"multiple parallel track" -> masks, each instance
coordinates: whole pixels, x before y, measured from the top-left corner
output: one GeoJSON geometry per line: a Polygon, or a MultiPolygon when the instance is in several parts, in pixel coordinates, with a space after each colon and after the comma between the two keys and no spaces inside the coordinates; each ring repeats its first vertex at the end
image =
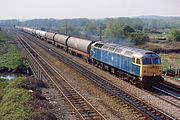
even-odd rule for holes
{"type": "Polygon", "coordinates": [[[166,101],[175,106],[180,108],[180,90],[179,90],[168,85],[164,83],[160,83],[160,84],[159,86],[153,87],[154,91],[154,95],[155,94],[162,99],[166,101]]]}
{"type": "MultiPolygon", "coordinates": [[[[58,59],[64,62],[70,66],[74,69],[76,70],[86,77],[95,82],[98,86],[102,88],[110,94],[115,97],[119,99],[118,100],[122,101],[129,106],[129,108],[133,109],[146,118],[151,119],[174,119],[174,118],[161,111],[160,111],[156,108],[140,100],[134,96],[124,91],[119,89],[119,88],[107,81],[105,79],[98,75],[88,70],[88,69],[81,65],[68,58],[65,54],[60,53],[53,49],[51,49],[47,46],[43,45],[37,41],[34,40],[34,42],[52,55],[58,59]]],[[[25,36],[29,39],[33,39],[30,37],[29,37],[25,36]]]]}
{"type": "Polygon", "coordinates": [[[64,97],[67,101],[72,107],[79,117],[80,118],[84,120],[105,120],[106,118],[97,111],[84,97],[69,84],[63,76],[59,74],[59,72],[52,67],[39,53],[35,50],[19,35],[19,40],[23,46],[26,50],[29,57],[33,58],[34,61],[40,66],[42,70],[45,74],[58,90],[64,97]]]}

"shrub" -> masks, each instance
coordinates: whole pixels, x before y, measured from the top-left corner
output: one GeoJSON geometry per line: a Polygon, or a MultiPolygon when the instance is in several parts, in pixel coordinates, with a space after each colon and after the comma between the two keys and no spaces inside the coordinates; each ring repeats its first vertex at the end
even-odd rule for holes
{"type": "Polygon", "coordinates": [[[174,29],[172,29],[168,34],[168,40],[173,41],[180,41],[180,30],[174,29]]]}
{"type": "Polygon", "coordinates": [[[132,32],[134,33],[130,33],[129,32],[128,37],[130,40],[132,42],[136,45],[143,44],[148,41],[149,41],[149,36],[147,34],[140,32],[132,32]]]}

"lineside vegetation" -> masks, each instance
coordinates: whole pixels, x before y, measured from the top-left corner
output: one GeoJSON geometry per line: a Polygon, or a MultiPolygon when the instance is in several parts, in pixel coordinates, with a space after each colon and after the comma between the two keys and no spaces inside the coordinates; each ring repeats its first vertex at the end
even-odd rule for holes
{"type": "Polygon", "coordinates": [[[19,52],[16,47],[16,46],[12,40],[11,42],[11,39],[6,33],[2,32],[0,32],[0,72],[15,72],[20,70],[18,69],[25,69],[29,67],[27,60],[21,56],[19,52]]]}
{"type": "Polygon", "coordinates": [[[23,87],[24,82],[25,78],[24,77],[20,77],[15,80],[11,81],[7,81],[1,80],[0,83],[0,92],[1,90],[0,99],[0,119],[3,120],[27,120],[29,116],[30,108],[28,107],[28,103],[31,99],[31,96],[29,92],[25,89],[23,87]]]}

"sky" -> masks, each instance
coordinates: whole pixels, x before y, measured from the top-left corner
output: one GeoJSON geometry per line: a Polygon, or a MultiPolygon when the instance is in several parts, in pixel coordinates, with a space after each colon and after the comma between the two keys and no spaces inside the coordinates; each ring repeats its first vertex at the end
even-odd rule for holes
{"type": "Polygon", "coordinates": [[[25,19],[46,18],[66,19],[73,18],[88,18],[92,19],[118,17],[126,17],[145,16],[149,15],[162,16],[179,16],[180,18],[180,0],[0,0],[0,19],[25,19]]]}

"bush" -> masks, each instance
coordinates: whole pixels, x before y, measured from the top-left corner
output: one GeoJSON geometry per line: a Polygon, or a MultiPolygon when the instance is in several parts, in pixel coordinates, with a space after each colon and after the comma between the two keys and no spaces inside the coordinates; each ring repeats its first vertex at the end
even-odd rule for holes
{"type": "Polygon", "coordinates": [[[168,34],[168,40],[173,41],[180,41],[180,30],[174,29],[172,29],[168,34]]]}
{"type": "Polygon", "coordinates": [[[128,37],[130,40],[132,42],[136,45],[143,44],[148,41],[149,41],[149,36],[147,34],[140,32],[132,32],[134,33],[130,33],[129,32],[128,37]]]}

